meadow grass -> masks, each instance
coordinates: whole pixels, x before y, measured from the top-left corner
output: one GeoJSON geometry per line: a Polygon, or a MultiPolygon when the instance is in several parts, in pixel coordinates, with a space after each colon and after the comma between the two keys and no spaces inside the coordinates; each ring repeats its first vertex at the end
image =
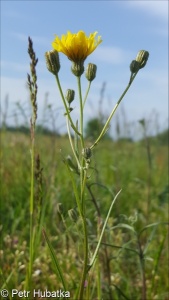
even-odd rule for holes
{"type": "MultiPolygon", "coordinates": [[[[141,277],[138,242],[132,228],[138,233],[147,225],[154,223],[167,221],[167,202],[160,203],[159,196],[167,184],[167,146],[161,146],[151,145],[152,158],[151,203],[150,210],[147,214],[147,191],[148,165],[146,157],[146,150],[142,141],[133,143],[122,141],[113,142],[105,139],[95,150],[93,156],[93,167],[89,181],[90,187],[98,207],[97,211],[91,193],[86,194],[86,210],[89,239],[90,251],[93,252],[98,239],[98,215],[100,219],[100,227],[104,221],[112,198],[112,194],[123,188],[110,216],[99,253],[98,265],[92,270],[86,289],[90,289],[90,299],[97,299],[98,280],[100,280],[101,290],[101,299],[141,299],[143,282],[141,277]],[[118,227],[120,223],[127,227],[118,227]]],[[[29,254],[29,212],[30,180],[30,137],[20,133],[12,133],[3,131],[1,138],[1,176],[2,180],[1,187],[1,250],[2,286],[5,285],[9,290],[13,288],[24,290],[26,271],[29,254]]],[[[69,289],[72,295],[76,289],[83,258],[81,250],[82,237],[80,221],[74,221],[69,215],[68,210],[75,209],[76,205],[70,179],[62,159],[69,154],[68,147],[68,139],[64,137],[57,138],[42,135],[37,135],[35,153],[40,153],[41,166],[43,170],[43,204],[45,208],[43,225],[50,239],[63,271],[69,289]],[[59,210],[58,203],[63,203],[59,210]]],[[[167,260],[167,230],[166,225],[161,224],[148,228],[138,237],[142,250],[148,245],[144,262],[144,269],[147,299],[168,299],[167,292],[168,271],[167,260]]],[[[43,237],[41,236],[33,266],[33,288],[55,290],[61,287],[60,283],[54,272],[48,249],[43,237]]]]}

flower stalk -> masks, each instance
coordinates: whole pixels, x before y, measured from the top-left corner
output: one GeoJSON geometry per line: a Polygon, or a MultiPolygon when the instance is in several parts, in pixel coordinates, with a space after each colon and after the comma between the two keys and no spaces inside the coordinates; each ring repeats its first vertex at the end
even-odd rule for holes
{"type": "Polygon", "coordinates": [[[99,136],[92,146],[90,147],[91,151],[100,141],[106,132],[107,132],[108,128],[109,125],[111,120],[119,105],[122,100],[130,87],[136,76],[138,72],[138,70],[131,79],[130,77],[130,80],[126,88],[122,94],[114,107],[107,120],[99,136]]]}
{"type": "MultiPolygon", "coordinates": [[[[140,69],[144,67],[148,59],[148,52],[143,50],[139,52],[136,58],[130,65],[131,76],[127,86],[112,110],[100,134],[92,146],[88,147],[85,146],[84,131],[84,109],[92,82],[96,76],[97,66],[91,63],[88,66],[85,74],[88,81],[88,85],[84,99],[82,96],[81,81],[81,77],[84,72],[84,61],[97,47],[102,41],[99,35],[96,39],[97,32],[92,33],[87,37],[83,31],[74,34],[69,31],[64,35],[60,39],[57,35],[52,43],[55,52],[46,52],[47,66],[48,70],[54,74],[65,110],[67,129],[70,144],[77,166],[69,159],[64,160],[71,180],[78,211],[82,223],[83,239],[83,260],[82,273],[77,293],[76,294],[78,300],[84,299],[84,295],[85,283],[89,270],[94,266],[106,227],[108,221],[115,202],[120,192],[115,196],[111,204],[102,229],[99,238],[95,251],[89,263],[89,252],[88,231],[86,217],[86,209],[85,194],[86,188],[91,191],[87,182],[88,176],[88,170],[90,165],[93,148],[98,144],[108,129],[110,122],[118,107],[131,85],[140,69]],[[60,68],[58,52],[64,53],[72,63],[71,71],[77,78],[77,85],[79,100],[79,109],[80,111],[79,122],[74,123],[70,114],[72,109],[69,104],[74,100],[74,91],[69,89],[64,97],[58,74],[60,68]],[[80,177],[80,189],[75,179],[78,174],[80,177]],[[71,134],[70,125],[74,133],[75,144],[73,142],[73,138],[71,134]]],[[[73,211],[69,210],[70,216],[76,219],[76,215],[73,215],[73,211]]],[[[100,293],[100,286],[99,288],[99,295],[100,293]]],[[[100,283],[100,278],[98,278],[98,279],[100,283]]]]}
{"type": "Polygon", "coordinates": [[[26,283],[31,291],[32,293],[32,270],[33,266],[34,246],[34,239],[35,235],[34,228],[33,220],[34,212],[34,185],[35,163],[35,128],[37,116],[37,89],[38,91],[37,83],[36,66],[38,62],[38,60],[35,53],[33,49],[33,43],[29,36],[28,41],[28,51],[31,61],[30,65],[30,69],[31,75],[28,74],[27,79],[28,77],[28,85],[30,93],[30,97],[32,108],[32,115],[30,123],[31,127],[31,151],[30,149],[31,155],[31,174],[30,195],[30,237],[29,256],[29,260],[28,277],[26,281],[26,283]]]}

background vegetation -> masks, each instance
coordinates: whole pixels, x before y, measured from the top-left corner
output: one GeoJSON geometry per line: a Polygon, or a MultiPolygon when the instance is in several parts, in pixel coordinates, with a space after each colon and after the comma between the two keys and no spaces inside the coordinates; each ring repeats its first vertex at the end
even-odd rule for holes
{"type": "MultiPolygon", "coordinates": [[[[91,247],[91,252],[97,239],[98,223],[98,216],[101,224],[107,213],[112,197],[112,193],[117,193],[122,187],[122,191],[111,215],[99,255],[101,263],[96,267],[103,271],[100,279],[102,290],[102,299],[140,299],[144,289],[147,299],[168,299],[167,230],[166,224],[168,216],[168,181],[167,130],[152,138],[145,136],[142,140],[135,142],[120,138],[116,141],[109,139],[104,139],[94,151],[93,163],[91,171],[91,176],[88,183],[89,187],[87,199],[88,228],[90,233],[91,247]],[[158,225],[141,230],[147,226],[154,223],[158,225]],[[123,224],[120,228],[118,224],[123,224]],[[144,254],[144,259],[140,256],[144,254]]],[[[24,283],[28,259],[29,217],[30,175],[30,138],[27,131],[13,129],[8,131],[5,125],[1,131],[1,249],[2,287],[5,283],[8,288],[24,289],[24,283]]],[[[81,225],[70,210],[75,208],[75,201],[69,177],[62,160],[70,154],[67,137],[62,137],[50,132],[43,131],[43,127],[38,127],[36,135],[36,153],[40,158],[40,171],[42,175],[42,186],[41,197],[36,197],[37,214],[38,218],[38,207],[43,207],[44,221],[43,225],[46,230],[59,259],[69,285],[70,292],[74,291],[81,269],[81,264],[77,257],[80,253],[81,235],[81,225]]],[[[42,235],[36,252],[33,270],[34,288],[53,290],[60,288],[60,283],[54,274],[49,252],[42,235]]],[[[91,274],[89,286],[92,290],[92,299],[96,299],[98,272],[91,274]]],[[[38,189],[38,176],[36,176],[35,194],[38,189]]]]}

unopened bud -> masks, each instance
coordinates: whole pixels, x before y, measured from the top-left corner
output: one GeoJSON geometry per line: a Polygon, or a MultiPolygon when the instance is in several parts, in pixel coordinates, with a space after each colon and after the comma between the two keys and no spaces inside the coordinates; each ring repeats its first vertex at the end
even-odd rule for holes
{"type": "Polygon", "coordinates": [[[97,66],[95,64],[89,63],[87,67],[85,75],[89,82],[90,80],[90,82],[93,81],[96,76],[97,66]]]}
{"type": "Polygon", "coordinates": [[[140,69],[144,67],[146,64],[149,56],[149,52],[144,50],[140,50],[137,55],[136,57],[136,61],[139,62],[140,66],[140,69]]]}
{"type": "Polygon", "coordinates": [[[71,70],[74,75],[78,77],[79,77],[83,74],[84,70],[84,62],[82,61],[78,61],[80,62],[73,62],[72,65],[71,70]]]}
{"type": "Polygon", "coordinates": [[[70,209],[68,212],[68,214],[71,220],[76,223],[78,219],[78,215],[76,210],[74,209],[70,209]]]}
{"type": "Polygon", "coordinates": [[[135,73],[139,71],[138,70],[140,69],[140,63],[138,61],[134,60],[133,60],[130,65],[130,69],[131,73],[135,73]]]}
{"type": "Polygon", "coordinates": [[[59,55],[57,51],[56,50],[52,50],[45,53],[45,55],[47,68],[49,71],[55,75],[57,75],[60,69],[59,55]]]}
{"type": "Polygon", "coordinates": [[[145,119],[140,119],[139,122],[144,128],[145,126],[145,119]]]}
{"type": "Polygon", "coordinates": [[[72,160],[71,156],[68,155],[65,160],[66,164],[68,164],[69,167],[72,172],[78,173],[78,170],[77,165],[76,167],[72,160]]]}
{"type": "Polygon", "coordinates": [[[90,159],[92,155],[92,152],[90,148],[84,148],[82,151],[82,155],[83,155],[85,159],[90,159]]]}
{"type": "Polygon", "coordinates": [[[57,208],[56,208],[58,213],[61,215],[63,214],[63,207],[62,203],[57,203],[57,208]]]}
{"type": "Polygon", "coordinates": [[[75,91],[74,90],[68,89],[66,92],[66,93],[65,97],[68,103],[70,104],[74,99],[75,95],[75,91]]]}

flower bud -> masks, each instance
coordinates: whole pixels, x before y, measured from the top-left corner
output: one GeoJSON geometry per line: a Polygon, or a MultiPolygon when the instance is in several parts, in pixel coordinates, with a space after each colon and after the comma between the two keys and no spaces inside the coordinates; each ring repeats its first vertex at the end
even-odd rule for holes
{"type": "Polygon", "coordinates": [[[90,148],[83,148],[82,152],[82,156],[83,155],[85,159],[90,159],[91,155],[92,157],[92,152],[90,148]]]}
{"type": "Polygon", "coordinates": [[[95,64],[89,63],[87,67],[85,75],[89,82],[90,80],[90,82],[93,81],[96,76],[97,66],[95,64]]]}
{"type": "Polygon", "coordinates": [[[145,126],[145,119],[140,119],[139,122],[144,128],[145,126]]]}
{"type": "Polygon", "coordinates": [[[60,69],[60,65],[58,52],[56,50],[52,50],[45,53],[45,54],[47,69],[52,73],[55,75],[57,75],[60,69]]]}
{"type": "Polygon", "coordinates": [[[149,52],[144,50],[140,50],[137,55],[136,57],[136,61],[140,63],[140,69],[144,67],[146,64],[149,56],[149,52]]]}
{"type": "Polygon", "coordinates": [[[74,90],[68,89],[66,92],[66,93],[65,97],[68,103],[70,104],[74,99],[75,95],[75,91],[74,90]]]}
{"type": "Polygon", "coordinates": [[[64,160],[66,164],[68,164],[69,167],[72,172],[79,174],[77,166],[73,163],[71,156],[68,155],[65,160],[64,160]]]}
{"type": "Polygon", "coordinates": [[[77,62],[73,62],[72,65],[71,70],[74,75],[78,77],[79,77],[83,74],[84,70],[84,61],[81,61],[77,62]]]}
{"type": "MultiPolygon", "coordinates": [[[[68,110],[68,111],[70,114],[72,110],[73,112],[73,108],[71,107],[69,107],[68,110]]],[[[66,113],[65,111],[64,116],[67,116],[67,112],[66,113]]]]}
{"type": "Polygon", "coordinates": [[[76,223],[78,219],[78,215],[76,210],[74,209],[70,209],[69,211],[68,209],[68,214],[71,220],[76,223]]]}
{"type": "Polygon", "coordinates": [[[140,69],[140,63],[138,61],[134,60],[133,60],[130,65],[130,69],[131,73],[135,73],[139,71],[138,70],[140,69]]]}
{"type": "Polygon", "coordinates": [[[61,215],[63,214],[63,207],[62,203],[57,203],[57,207],[56,208],[57,212],[61,215]]]}

